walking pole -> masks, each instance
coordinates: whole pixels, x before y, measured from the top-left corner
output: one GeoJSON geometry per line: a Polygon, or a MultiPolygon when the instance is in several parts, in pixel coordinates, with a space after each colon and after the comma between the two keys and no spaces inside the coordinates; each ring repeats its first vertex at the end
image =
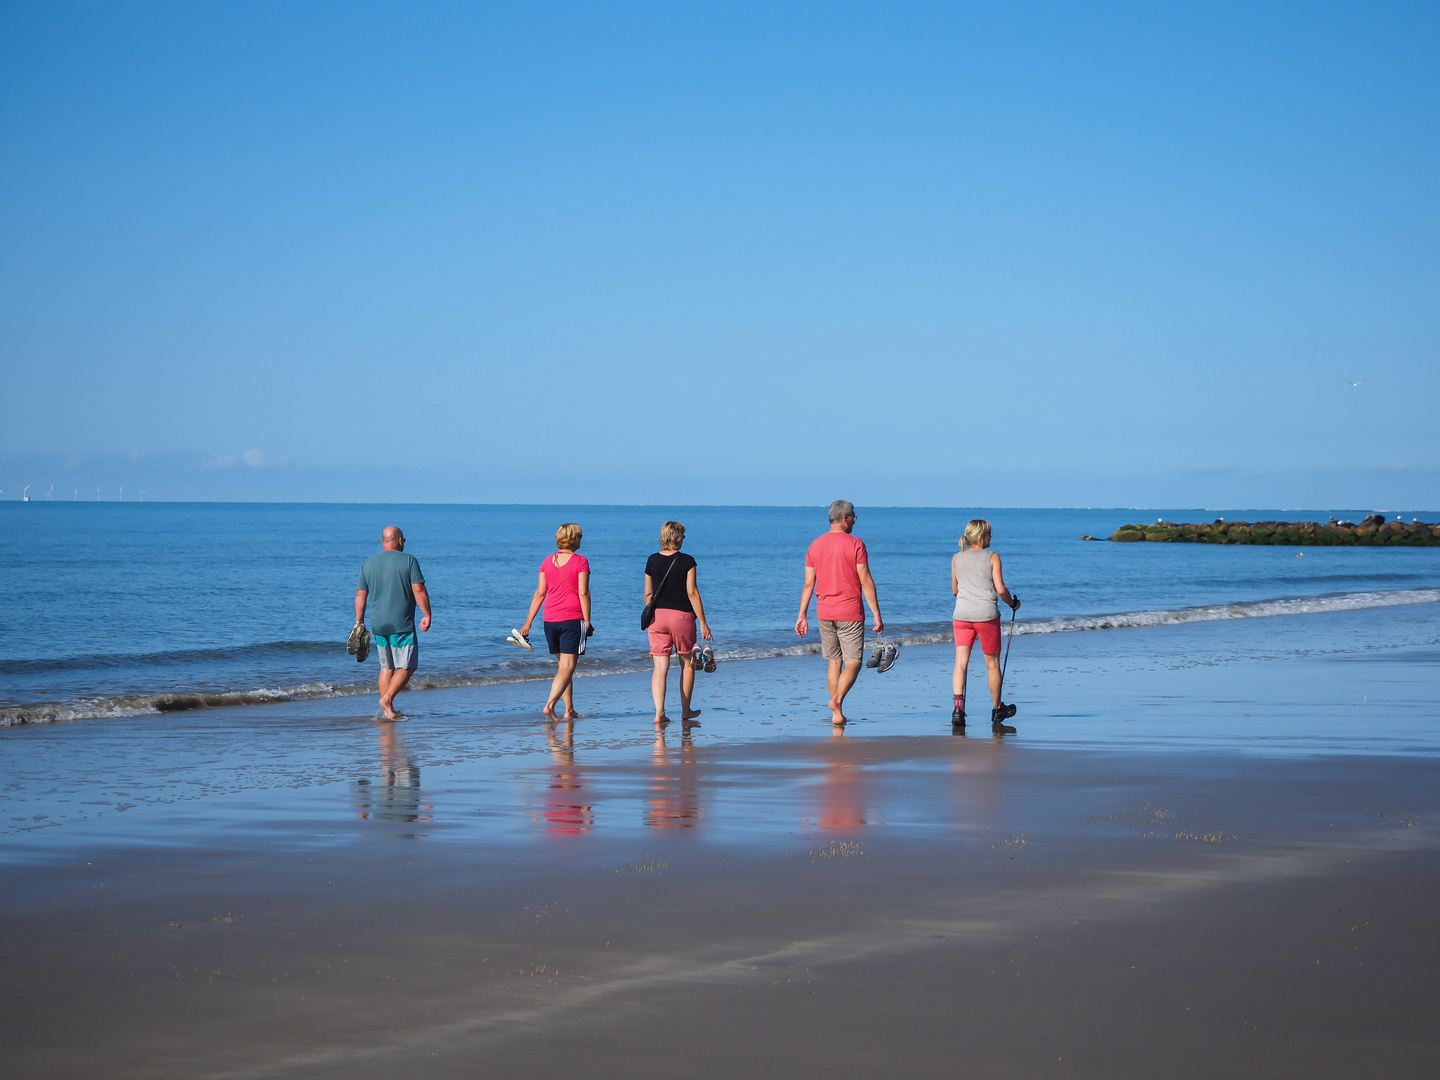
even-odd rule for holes
{"type": "MultiPolygon", "coordinates": [[[[1010,647],[1010,643],[1013,639],[1013,629],[1016,615],[1018,608],[1012,606],[1012,616],[1006,643],[1005,655],[1002,665],[1001,694],[1003,703],[1003,686],[1006,668],[1008,667],[1008,655],[1010,647]]],[[[1012,592],[1012,598],[1018,601],[1020,596],[1012,592]]]]}

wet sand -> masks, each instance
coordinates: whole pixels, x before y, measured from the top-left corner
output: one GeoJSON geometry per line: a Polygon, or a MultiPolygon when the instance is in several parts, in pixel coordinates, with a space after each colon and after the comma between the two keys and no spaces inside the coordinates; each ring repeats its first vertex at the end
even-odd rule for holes
{"type": "MultiPolygon", "coordinates": [[[[734,665],[701,683],[702,727],[688,740],[648,728],[644,678],[592,679],[577,695],[592,717],[569,729],[538,724],[525,686],[407,695],[408,725],[373,725],[343,701],[3,732],[7,767],[0,1033],[9,1076],[732,1076],[738,1071],[787,1076],[1431,1076],[1440,1068],[1440,932],[1433,915],[1440,888],[1440,756],[1432,751],[1437,658],[1425,653],[1426,620],[1396,626],[1407,649],[1316,657],[1243,627],[1136,634],[1090,656],[1088,643],[1031,648],[1019,737],[951,736],[934,691],[948,680],[948,649],[908,650],[892,674],[864,673],[852,731],[833,739],[817,710],[815,659],[734,665]],[[1372,696],[1401,720],[1365,734],[1372,696]],[[1323,712],[1349,686],[1365,702],[1345,715],[1323,712]]],[[[1326,615],[1296,637],[1373,641],[1373,623],[1326,615]]]]}

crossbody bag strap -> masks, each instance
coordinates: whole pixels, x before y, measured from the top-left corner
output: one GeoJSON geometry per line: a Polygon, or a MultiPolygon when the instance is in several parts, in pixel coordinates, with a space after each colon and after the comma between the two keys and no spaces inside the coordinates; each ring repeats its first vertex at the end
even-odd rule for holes
{"type": "Polygon", "coordinates": [[[662,577],[660,585],[656,589],[652,600],[652,604],[658,601],[659,596],[668,577],[676,562],[679,552],[677,551],[676,555],[670,558],[670,564],[662,577]]]}

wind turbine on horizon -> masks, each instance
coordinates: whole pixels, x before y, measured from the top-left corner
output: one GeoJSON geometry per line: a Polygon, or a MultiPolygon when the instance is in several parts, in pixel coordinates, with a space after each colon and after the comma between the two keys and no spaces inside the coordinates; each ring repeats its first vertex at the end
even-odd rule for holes
{"type": "Polygon", "coordinates": [[[28,493],[28,487],[31,485],[25,485],[22,491],[22,502],[29,502],[30,500],[28,493]]]}
{"type": "Polygon", "coordinates": [[[123,503],[123,485],[121,485],[119,491],[119,501],[123,503]]]}
{"type": "Polygon", "coordinates": [[[143,497],[146,492],[146,489],[138,489],[139,494],[140,498],[140,501],[143,501],[143,497]]]}
{"type": "Polygon", "coordinates": [[[101,490],[98,486],[96,489],[97,493],[97,500],[95,501],[100,501],[101,490]]]}
{"type": "Polygon", "coordinates": [[[53,483],[47,491],[46,501],[53,501],[53,493],[54,487],[53,483]]]}

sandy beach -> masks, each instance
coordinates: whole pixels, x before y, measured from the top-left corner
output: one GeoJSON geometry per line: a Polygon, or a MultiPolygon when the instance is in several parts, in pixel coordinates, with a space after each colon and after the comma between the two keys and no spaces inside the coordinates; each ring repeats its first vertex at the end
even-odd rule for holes
{"type": "Polygon", "coordinates": [[[997,739],[984,724],[952,737],[943,695],[952,652],[944,646],[907,649],[892,673],[862,676],[851,730],[835,739],[824,721],[820,661],[806,657],[727,665],[700,683],[701,725],[689,739],[650,728],[644,676],[609,676],[576,684],[585,721],[549,729],[537,720],[534,683],[406,694],[407,724],[376,725],[355,699],[7,730],[3,1042],[10,1076],[276,1077],[637,1075],[938,1076],[1430,1076],[1439,1068],[1436,897],[1440,892],[1434,606],[1095,633],[1018,644],[1011,660],[1020,734],[997,739]]]}

